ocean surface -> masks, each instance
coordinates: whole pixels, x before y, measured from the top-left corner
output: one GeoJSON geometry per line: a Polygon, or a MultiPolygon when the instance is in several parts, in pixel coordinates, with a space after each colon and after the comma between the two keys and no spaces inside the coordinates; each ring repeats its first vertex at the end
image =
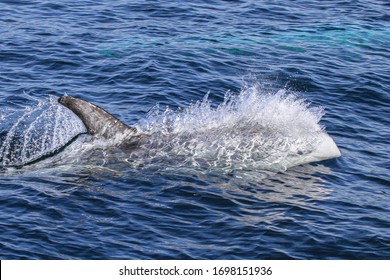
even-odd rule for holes
{"type": "Polygon", "coordinates": [[[388,0],[346,1],[221,1],[91,1],[1,0],[0,5],[0,259],[390,259],[390,4],[388,0]],[[81,120],[56,100],[63,95],[79,97],[100,106],[129,125],[137,127],[144,136],[132,150],[123,150],[115,144],[115,139],[96,139],[88,135],[81,120]],[[326,131],[338,145],[342,157],[300,165],[297,158],[316,145],[312,135],[317,131],[326,131]]]}

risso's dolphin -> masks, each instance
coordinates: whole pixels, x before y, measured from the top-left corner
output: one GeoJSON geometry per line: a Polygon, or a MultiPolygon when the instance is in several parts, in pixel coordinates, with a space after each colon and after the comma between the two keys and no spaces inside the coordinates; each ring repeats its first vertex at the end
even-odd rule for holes
{"type": "MultiPolygon", "coordinates": [[[[141,133],[134,127],[128,126],[112,115],[103,109],[87,101],[78,98],[67,96],[59,98],[59,103],[65,106],[75,113],[83,122],[87,129],[88,133],[97,138],[112,139],[119,139],[121,144],[120,145],[133,147],[139,145],[140,139],[144,139],[141,133]]],[[[297,154],[288,159],[287,167],[291,167],[297,165],[325,160],[335,158],[341,155],[340,151],[334,141],[326,132],[321,130],[317,132],[315,137],[317,144],[308,151],[304,152],[297,152],[297,154]]]]}

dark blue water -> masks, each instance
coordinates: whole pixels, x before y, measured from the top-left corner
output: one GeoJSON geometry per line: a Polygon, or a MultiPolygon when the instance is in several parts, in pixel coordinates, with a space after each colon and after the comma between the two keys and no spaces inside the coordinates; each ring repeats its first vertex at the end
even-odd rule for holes
{"type": "Polygon", "coordinates": [[[390,6],[388,1],[244,1],[71,1],[4,1],[0,2],[0,217],[0,259],[390,259],[390,52],[390,6]],[[82,98],[101,106],[128,124],[134,124],[151,135],[149,142],[129,154],[84,135],[73,138],[86,130],[81,122],[57,103],[57,97],[65,94],[82,98]],[[290,167],[284,163],[295,143],[286,146],[279,135],[296,135],[306,140],[308,132],[319,127],[326,129],[341,150],[342,156],[336,159],[290,167]],[[271,129],[259,138],[252,120],[269,124],[271,129]],[[266,144],[254,149],[252,139],[266,144]]]}

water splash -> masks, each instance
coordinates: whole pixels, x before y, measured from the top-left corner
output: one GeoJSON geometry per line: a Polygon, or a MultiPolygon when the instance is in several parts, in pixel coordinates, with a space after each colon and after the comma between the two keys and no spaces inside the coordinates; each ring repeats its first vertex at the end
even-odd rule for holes
{"type": "Polygon", "coordinates": [[[161,113],[158,106],[154,107],[149,113],[144,126],[148,132],[163,131],[168,131],[172,133],[195,132],[206,131],[218,128],[241,126],[254,126],[269,127],[281,133],[288,135],[301,135],[305,131],[318,131],[322,130],[319,122],[324,113],[323,109],[319,107],[310,107],[308,102],[292,93],[288,93],[286,89],[281,89],[276,92],[264,92],[264,90],[259,84],[243,89],[237,96],[229,92],[225,95],[224,101],[216,107],[213,107],[208,94],[202,100],[195,103],[186,108],[176,112],[169,108],[161,113]]]}
{"type": "MultiPolygon", "coordinates": [[[[227,93],[222,103],[214,106],[207,93],[203,99],[185,108],[174,110],[168,107],[162,110],[158,105],[151,109],[147,116],[136,124],[140,133],[137,143],[127,149],[118,147],[117,139],[106,139],[85,138],[69,146],[65,152],[41,162],[44,166],[98,166],[115,170],[125,170],[130,167],[158,170],[177,169],[219,170],[225,172],[241,170],[261,170],[282,171],[292,166],[312,161],[304,158],[315,151],[321,140],[320,134],[324,134],[323,127],[319,123],[324,113],[323,108],[310,106],[308,102],[285,89],[274,91],[265,90],[260,84],[245,87],[239,94],[227,93]]],[[[40,102],[37,106],[27,108],[7,132],[0,147],[0,166],[20,166],[53,153],[65,145],[77,135],[85,131],[83,124],[71,111],[58,104],[56,98],[51,97],[49,101],[40,102]]]]}
{"type": "Polygon", "coordinates": [[[0,155],[0,167],[15,166],[21,166],[53,153],[65,145],[77,135],[85,131],[84,125],[73,113],[58,104],[56,97],[52,96],[47,100],[37,100],[38,104],[30,107],[26,107],[22,114],[12,114],[2,119],[2,121],[7,122],[9,126],[8,131],[1,134],[0,155]]]}
{"type": "Polygon", "coordinates": [[[162,110],[157,106],[153,108],[145,119],[139,123],[139,128],[150,137],[148,142],[143,144],[142,152],[133,153],[129,159],[138,163],[141,157],[152,165],[158,162],[174,163],[175,166],[190,166],[206,168],[220,168],[225,170],[250,169],[263,169],[284,170],[293,165],[305,162],[304,156],[314,151],[319,141],[319,135],[324,131],[319,122],[325,111],[319,107],[312,107],[309,103],[284,89],[274,92],[266,92],[260,85],[256,84],[245,88],[238,94],[227,93],[222,103],[217,106],[213,106],[208,94],[202,100],[191,105],[187,108],[175,111],[170,108],[162,110]]]}

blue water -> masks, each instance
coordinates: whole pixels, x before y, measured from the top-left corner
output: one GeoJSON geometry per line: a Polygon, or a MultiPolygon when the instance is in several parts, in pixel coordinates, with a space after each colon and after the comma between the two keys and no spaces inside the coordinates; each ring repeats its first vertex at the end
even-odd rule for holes
{"type": "Polygon", "coordinates": [[[390,6],[388,1],[239,1],[59,1],[31,0],[2,1],[0,8],[0,259],[390,259],[390,52],[390,6]],[[122,151],[102,141],[91,140],[79,119],[57,103],[57,96],[76,96],[97,104],[130,125],[135,125],[150,135],[148,142],[131,152],[122,151]],[[291,148],[298,148],[296,142],[286,146],[285,135],[308,139],[309,132],[319,127],[327,131],[341,150],[342,156],[336,159],[289,167],[285,163],[291,148]],[[260,135],[254,123],[268,125],[270,129],[260,135]]]}

